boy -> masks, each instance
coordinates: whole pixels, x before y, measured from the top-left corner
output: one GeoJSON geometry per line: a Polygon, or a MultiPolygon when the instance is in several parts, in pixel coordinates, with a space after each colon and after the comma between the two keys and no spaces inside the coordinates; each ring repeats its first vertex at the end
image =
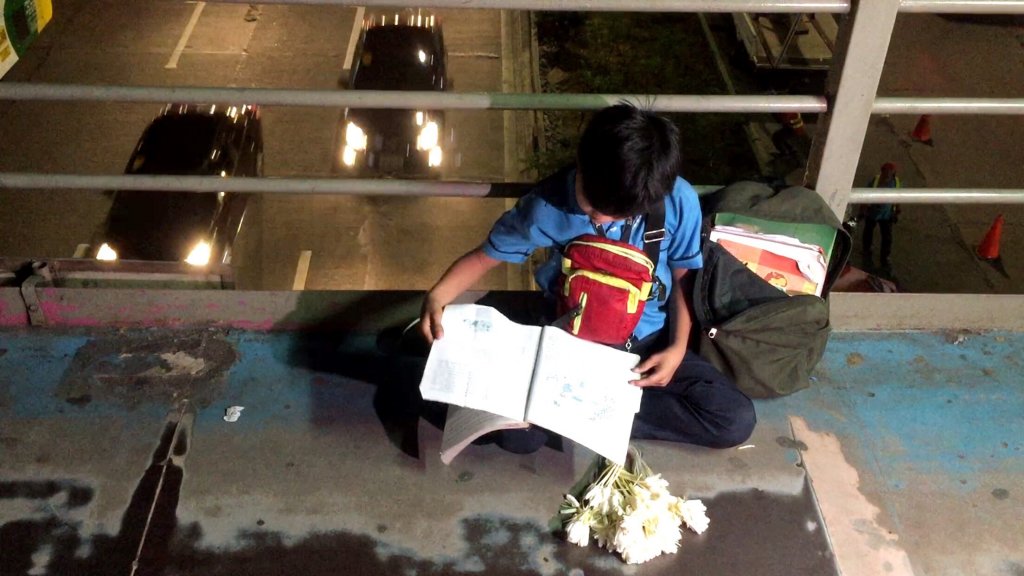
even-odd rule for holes
{"type": "MultiPolygon", "coordinates": [[[[585,128],[578,147],[576,168],[557,173],[519,200],[516,206],[498,219],[484,244],[455,261],[427,294],[422,307],[420,328],[428,343],[443,337],[442,309],[501,262],[523,263],[536,248],[553,248],[551,258],[535,272],[537,282],[547,295],[557,295],[561,250],[571,239],[586,233],[604,233],[618,240],[624,228],[630,232],[622,240],[643,248],[644,214],[656,201],[665,204],[665,233],[656,274],[666,287],[666,301],[649,301],[637,328],[631,351],[641,355],[642,361],[634,370],[639,376],[629,383],[644,388],[641,407],[635,418],[632,437],[676,441],[721,448],[735,446],[749,438],[756,420],[751,401],[715,368],[687,348],[692,324],[685,279],[689,270],[702,267],[700,247],[701,211],[695,190],[678,176],[680,160],[678,129],[667,119],[628,104],[620,104],[598,111],[585,128]]],[[[544,436],[533,432],[532,438],[506,434],[506,448],[520,453],[535,450],[543,444],[544,436]]]]}

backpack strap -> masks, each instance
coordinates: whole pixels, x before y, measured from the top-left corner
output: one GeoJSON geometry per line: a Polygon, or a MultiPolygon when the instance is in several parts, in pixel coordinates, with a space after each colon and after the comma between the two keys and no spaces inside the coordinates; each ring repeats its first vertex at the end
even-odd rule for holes
{"type": "Polygon", "coordinates": [[[643,250],[656,268],[660,257],[660,246],[661,242],[665,237],[665,214],[664,201],[662,200],[652,205],[646,215],[645,224],[645,228],[643,236],[643,250]]]}
{"type": "Polygon", "coordinates": [[[661,242],[665,239],[665,203],[662,199],[650,207],[646,215],[643,238],[643,250],[653,264],[654,270],[653,276],[655,283],[652,289],[652,297],[663,302],[667,296],[665,284],[657,277],[657,268],[659,263],[661,242]]]}

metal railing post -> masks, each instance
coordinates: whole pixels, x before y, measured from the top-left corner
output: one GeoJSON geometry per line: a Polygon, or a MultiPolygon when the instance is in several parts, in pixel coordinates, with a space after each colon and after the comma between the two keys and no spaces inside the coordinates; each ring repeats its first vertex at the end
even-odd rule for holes
{"type": "Polygon", "coordinates": [[[900,0],[860,0],[852,3],[848,22],[841,25],[836,51],[826,87],[826,97],[830,102],[829,110],[818,120],[804,181],[824,198],[841,219],[846,207],[866,134],[897,13],[900,7],[900,0]]]}

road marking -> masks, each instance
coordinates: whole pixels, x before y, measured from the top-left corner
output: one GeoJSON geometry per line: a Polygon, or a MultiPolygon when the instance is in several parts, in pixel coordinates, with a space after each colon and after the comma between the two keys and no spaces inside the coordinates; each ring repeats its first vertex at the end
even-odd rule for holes
{"type": "Polygon", "coordinates": [[[361,6],[357,6],[356,11],[346,52],[345,61],[345,71],[351,70],[353,62],[355,47],[358,41],[364,17],[365,8],[361,6]]]}
{"type": "Polygon", "coordinates": [[[500,54],[489,52],[449,52],[448,55],[451,58],[475,58],[498,59],[502,58],[500,54]]]}
{"type": "Polygon", "coordinates": [[[201,1],[196,3],[196,6],[191,17],[182,34],[168,62],[165,66],[165,69],[175,69],[181,54],[186,46],[190,36],[205,6],[205,2],[201,1]]]}
{"type": "Polygon", "coordinates": [[[300,291],[305,289],[312,252],[309,250],[303,250],[300,253],[293,282],[292,290],[300,291]]]}

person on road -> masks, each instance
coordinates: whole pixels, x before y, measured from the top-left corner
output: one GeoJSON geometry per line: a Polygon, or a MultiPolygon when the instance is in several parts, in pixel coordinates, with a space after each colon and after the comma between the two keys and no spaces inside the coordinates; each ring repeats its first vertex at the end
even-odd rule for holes
{"type": "MultiPolygon", "coordinates": [[[[524,263],[536,249],[550,248],[550,258],[536,270],[535,279],[553,305],[545,324],[554,320],[554,301],[559,290],[561,250],[577,236],[604,231],[642,249],[644,241],[643,216],[654,203],[664,204],[664,237],[656,273],[669,294],[664,302],[649,302],[635,330],[631,351],[642,356],[632,384],[643,388],[641,407],[635,419],[631,437],[676,441],[717,448],[737,446],[750,436],[756,420],[752,403],[731,380],[687,347],[692,323],[689,290],[683,288],[689,271],[703,266],[700,247],[701,211],[695,188],[678,176],[681,162],[678,128],[665,118],[628,104],[618,104],[598,111],[585,128],[578,146],[576,164],[546,179],[497,220],[483,244],[455,261],[427,294],[422,305],[420,329],[428,343],[443,337],[442,310],[501,262],[524,263]]],[[[510,451],[523,453],[539,449],[546,440],[546,433],[535,428],[499,432],[498,445],[510,451]]]]}
{"type": "MultiPolygon", "coordinates": [[[[900,210],[899,206],[891,203],[861,205],[857,219],[863,223],[862,238],[862,256],[865,269],[871,272],[874,268],[873,257],[873,241],[876,225],[880,234],[879,271],[885,274],[891,274],[891,253],[893,237],[893,224],[897,223],[900,210]]],[[[869,187],[876,188],[901,188],[901,182],[896,173],[897,167],[893,162],[886,162],[881,166],[880,171],[869,183],[869,187]]]]}

